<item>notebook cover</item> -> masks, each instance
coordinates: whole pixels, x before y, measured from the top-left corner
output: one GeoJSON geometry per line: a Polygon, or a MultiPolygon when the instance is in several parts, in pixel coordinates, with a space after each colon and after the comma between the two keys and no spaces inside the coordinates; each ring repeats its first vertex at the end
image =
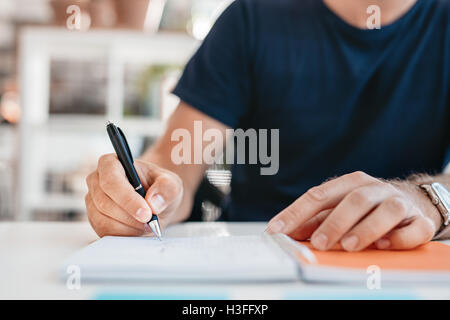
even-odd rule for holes
{"type": "MultiPolygon", "coordinates": [[[[347,252],[343,250],[338,246],[329,251],[320,251],[313,248],[309,242],[300,242],[305,245],[313,252],[316,257],[318,265],[326,267],[361,269],[365,269],[371,265],[376,265],[382,269],[389,270],[432,271],[446,271],[450,272],[450,246],[437,242],[431,242],[411,250],[380,250],[373,248],[369,248],[359,252],[347,252]]],[[[305,264],[303,257],[298,258],[305,264]]]]}

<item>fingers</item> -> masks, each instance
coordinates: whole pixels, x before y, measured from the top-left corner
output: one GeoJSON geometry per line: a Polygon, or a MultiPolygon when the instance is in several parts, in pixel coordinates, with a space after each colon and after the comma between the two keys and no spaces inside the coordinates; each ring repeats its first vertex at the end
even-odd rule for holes
{"type": "MultiPolygon", "coordinates": [[[[394,187],[378,181],[377,182],[369,184],[353,190],[340,202],[327,218],[314,233],[311,238],[311,243],[316,249],[323,250],[327,250],[331,248],[355,225],[365,216],[385,199],[398,194],[398,192],[394,187]]],[[[346,242],[348,242],[348,247],[357,246],[356,237],[348,237],[346,242]]]]}
{"type": "Polygon", "coordinates": [[[139,229],[134,228],[116,220],[108,216],[103,215],[95,206],[89,194],[85,198],[85,202],[88,213],[88,219],[91,225],[96,232],[99,237],[110,235],[121,236],[139,236],[143,235],[144,231],[139,229]]]}
{"type": "Polygon", "coordinates": [[[101,157],[99,160],[98,170],[99,186],[109,197],[114,202],[123,209],[130,215],[140,222],[145,223],[151,220],[152,212],[147,202],[134,189],[128,181],[123,168],[115,154],[109,154],[101,157]]]}
{"type": "Polygon", "coordinates": [[[300,241],[309,239],[314,232],[322,223],[328,216],[331,213],[332,209],[328,209],[321,212],[316,215],[293,231],[289,236],[292,238],[300,241]]]}
{"type": "Polygon", "coordinates": [[[431,240],[434,237],[435,227],[433,222],[430,218],[418,215],[420,216],[415,216],[411,223],[401,228],[395,229],[382,238],[376,241],[375,245],[378,249],[391,250],[402,250],[414,248],[431,240]]]}
{"type": "Polygon", "coordinates": [[[130,215],[123,209],[116,204],[108,195],[103,192],[99,185],[98,173],[95,171],[87,178],[87,182],[89,190],[89,198],[93,203],[97,210],[101,213],[136,229],[143,230],[147,231],[148,229],[146,224],[139,221],[134,218],[130,215]]]}
{"type": "MultiPolygon", "coordinates": [[[[175,174],[150,163],[137,160],[135,166],[143,186],[148,191],[145,199],[135,191],[128,180],[120,162],[114,153],[100,157],[97,171],[90,174],[86,180],[89,191],[85,199],[89,220],[96,231],[100,236],[108,234],[115,235],[140,235],[151,232],[147,224],[153,213],[174,212],[181,202],[183,191],[183,185],[181,179],[175,174]]],[[[159,220],[162,226],[167,224],[167,214],[159,220]]]]}
{"type": "Polygon", "coordinates": [[[147,191],[146,195],[146,199],[150,206],[152,210],[155,214],[160,214],[170,206],[177,204],[181,201],[182,195],[182,183],[180,179],[176,175],[168,173],[162,173],[158,175],[153,183],[147,191]]]}
{"type": "Polygon", "coordinates": [[[391,197],[384,201],[369,215],[342,238],[341,245],[345,251],[358,251],[363,249],[370,245],[375,241],[379,239],[412,215],[411,211],[415,209],[410,202],[400,197],[391,197]]]}
{"type": "Polygon", "coordinates": [[[268,231],[271,233],[283,233],[290,234],[298,227],[318,213],[324,210],[334,207],[350,192],[354,189],[367,184],[374,182],[378,180],[362,172],[355,172],[327,182],[311,189],[272,219],[269,223],[268,231]]]}
{"type": "Polygon", "coordinates": [[[311,236],[311,242],[314,247],[321,250],[332,249],[339,240],[346,251],[359,251],[373,244],[380,248],[403,249],[415,247],[432,239],[436,228],[432,220],[424,215],[415,201],[415,193],[402,185],[383,182],[359,171],[327,182],[311,189],[270,221],[268,229],[269,233],[286,233],[294,238],[304,240],[311,236]]]}

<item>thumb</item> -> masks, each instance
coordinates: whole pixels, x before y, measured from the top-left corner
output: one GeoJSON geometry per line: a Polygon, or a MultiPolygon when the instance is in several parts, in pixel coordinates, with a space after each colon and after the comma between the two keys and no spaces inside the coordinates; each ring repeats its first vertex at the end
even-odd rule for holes
{"type": "Polygon", "coordinates": [[[165,211],[168,207],[177,202],[181,199],[182,189],[182,184],[180,179],[176,175],[168,173],[164,173],[156,177],[156,178],[150,187],[147,191],[145,198],[154,213],[158,215],[165,211]]]}

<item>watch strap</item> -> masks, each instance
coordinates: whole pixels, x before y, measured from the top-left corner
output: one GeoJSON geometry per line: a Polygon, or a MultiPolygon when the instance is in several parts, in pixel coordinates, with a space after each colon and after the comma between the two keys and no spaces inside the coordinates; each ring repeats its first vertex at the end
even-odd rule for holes
{"type": "Polygon", "coordinates": [[[449,193],[441,184],[437,183],[431,184],[423,184],[419,186],[426,192],[429,197],[431,201],[436,207],[441,215],[443,222],[441,226],[432,240],[437,240],[446,239],[450,238],[450,226],[449,221],[450,217],[449,200],[449,193]]]}
{"type": "Polygon", "coordinates": [[[450,239],[450,225],[445,226],[445,225],[442,226],[444,227],[440,229],[433,238],[433,240],[441,240],[450,239]]]}

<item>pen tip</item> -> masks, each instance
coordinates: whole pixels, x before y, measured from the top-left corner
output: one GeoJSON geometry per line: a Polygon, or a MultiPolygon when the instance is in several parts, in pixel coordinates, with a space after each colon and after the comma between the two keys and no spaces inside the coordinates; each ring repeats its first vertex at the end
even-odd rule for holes
{"type": "Polygon", "coordinates": [[[107,126],[111,124],[112,124],[112,122],[108,120],[106,123],[107,126]]]}
{"type": "Polygon", "coordinates": [[[162,235],[160,227],[158,220],[155,219],[155,220],[150,221],[148,224],[150,227],[154,235],[161,241],[162,241],[162,235]]]}

